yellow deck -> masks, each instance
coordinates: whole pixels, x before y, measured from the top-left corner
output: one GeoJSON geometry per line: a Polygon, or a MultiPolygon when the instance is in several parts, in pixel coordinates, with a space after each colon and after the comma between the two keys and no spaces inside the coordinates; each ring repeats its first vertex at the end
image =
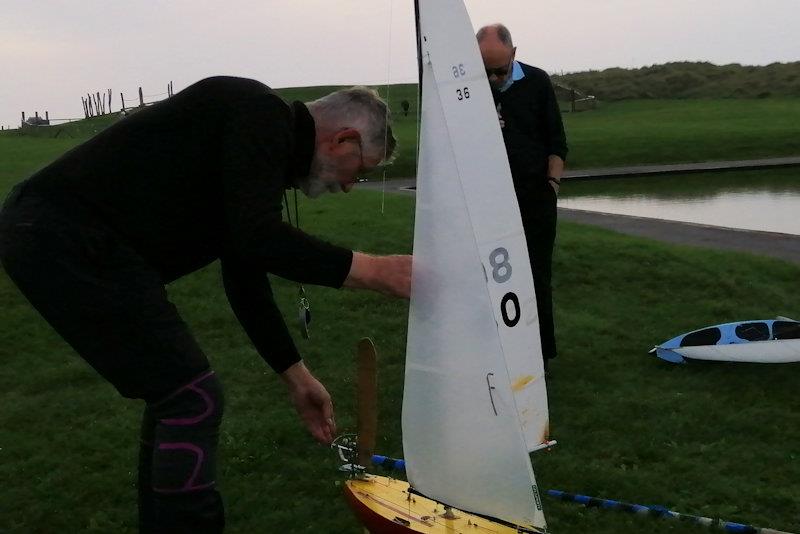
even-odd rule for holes
{"type": "Polygon", "coordinates": [[[351,505],[368,530],[374,534],[412,532],[430,534],[456,534],[461,533],[486,534],[490,533],[503,534],[516,534],[528,532],[543,532],[531,526],[524,528],[515,528],[451,508],[449,516],[445,514],[445,509],[443,505],[427,498],[408,492],[409,486],[406,482],[381,476],[367,475],[362,479],[354,479],[346,481],[346,493],[351,505]]]}

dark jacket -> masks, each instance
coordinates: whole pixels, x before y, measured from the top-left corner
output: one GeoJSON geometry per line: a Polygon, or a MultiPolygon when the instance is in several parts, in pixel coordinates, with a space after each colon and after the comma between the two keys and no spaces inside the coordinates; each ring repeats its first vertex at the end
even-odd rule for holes
{"type": "Polygon", "coordinates": [[[282,222],[282,201],[285,190],[293,185],[296,178],[308,175],[315,144],[315,123],[305,106],[299,102],[288,104],[266,86],[254,80],[226,77],[204,79],[166,100],[126,117],[32,176],[23,187],[69,210],[71,215],[109,227],[137,251],[166,283],[220,259],[229,302],[260,354],[279,373],[300,359],[274,300],[266,272],[292,280],[335,287],[341,286],[350,269],[352,252],[315,239],[282,222]]]}
{"type": "Polygon", "coordinates": [[[568,150],[559,107],[549,75],[543,70],[520,62],[525,77],[516,81],[504,92],[493,91],[496,105],[505,123],[503,134],[515,187],[518,192],[534,189],[546,184],[547,178],[548,157],[553,154],[566,160],[568,150]]]}

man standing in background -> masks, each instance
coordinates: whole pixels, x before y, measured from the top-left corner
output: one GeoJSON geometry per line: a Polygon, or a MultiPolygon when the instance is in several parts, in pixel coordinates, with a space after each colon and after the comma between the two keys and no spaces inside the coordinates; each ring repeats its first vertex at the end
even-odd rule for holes
{"type": "Polygon", "coordinates": [[[558,103],[548,74],[541,69],[515,61],[515,48],[509,31],[502,23],[481,27],[476,36],[497,109],[518,201],[529,252],[537,301],[543,355],[546,369],[548,361],[556,356],[552,296],[552,256],[556,232],[557,213],[556,204],[558,191],[568,149],[558,103]]]}

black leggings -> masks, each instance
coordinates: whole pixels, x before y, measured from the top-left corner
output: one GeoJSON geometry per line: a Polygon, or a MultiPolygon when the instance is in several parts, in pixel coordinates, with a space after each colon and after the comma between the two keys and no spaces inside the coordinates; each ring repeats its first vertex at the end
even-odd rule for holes
{"type": "Polygon", "coordinates": [[[154,519],[141,525],[142,532],[220,532],[224,521],[222,504],[214,486],[218,426],[222,415],[222,390],[207,360],[167,295],[161,277],[122,238],[89,215],[62,207],[24,191],[24,183],[13,190],[0,213],[0,260],[8,275],[37,310],[84,360],[124,396],[147,401],[142,433],[143,449],[140,464],[140,495],[146,497],[163,488],[152,505],[143,501],[144,516],[152,510],[154,519]],[[207,410],[210,402],[214,408],[194,424],[171,424],[164,421],[193,421],[207,410]]]}
{"type": "Polygon", "coordinates": [[[216,460],[219,427],[223,411],[222,387],[213,371],[207,371],[165,399],[146,406],[143,417],[140,442],[139,465],[139,507],[140,531],[149,533],[198,532],[220,533],[224,526],[223,506],[219,493],[215,490],[216,460]]]}

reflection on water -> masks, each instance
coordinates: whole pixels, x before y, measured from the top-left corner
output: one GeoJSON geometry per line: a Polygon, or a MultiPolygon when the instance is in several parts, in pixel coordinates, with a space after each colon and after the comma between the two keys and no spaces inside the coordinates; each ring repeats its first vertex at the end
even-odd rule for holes
{"type": "Polygon", "coordinates": [[[565,183],[559,201],[559,207],[689,222],[710,225],[800,235],[800,168],[774,170],[631,178],[604,179],[586,182],[565,183]]]}

